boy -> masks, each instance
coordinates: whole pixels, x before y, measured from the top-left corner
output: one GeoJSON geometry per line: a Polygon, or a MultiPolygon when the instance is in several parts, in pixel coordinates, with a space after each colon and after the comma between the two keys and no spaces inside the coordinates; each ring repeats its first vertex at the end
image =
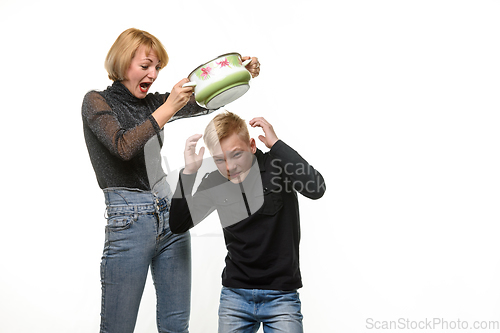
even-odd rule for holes
{"type": "Polygon", "coordinates": [[[299,264],[300,225],[297,192],[311,199],[321,198],[326,189],[323,177],[296,152],[277,137],[272,126],[263,118],[254,118],[248,123],[253,127],[261,127],[266,135],[258,137],[271,151],[264,153],[256,148],[255,140],[250,138],[246,125],[242,119],[233,113],[227,112],[217,115],[205,130],[204,140],[213,158],[218,170],[205,175],[195,194],[191,195],[197,173],[202,164],[204,147],[196,154],[196,144],[202,135],[193,135],[186,141],[185,158],[185,167],[181,172],[178,185],[170,208],[170,228],[175,233],[186,232],[216,209],[222,224],[227,249],[226,264],[222,276],[222,288],[219,312],[219,332],[256,332],[262,322],[265,333],[277,331],[291,333],[303,332],[301,306],[297,290],[302,286],[299,264]]]}

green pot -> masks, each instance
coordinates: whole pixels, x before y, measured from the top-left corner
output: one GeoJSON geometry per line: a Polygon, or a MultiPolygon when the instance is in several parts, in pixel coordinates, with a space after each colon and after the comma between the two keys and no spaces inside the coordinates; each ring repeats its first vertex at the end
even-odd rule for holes
{"type": "Polygon", "coordinates": [[[249,90],[251,75],[245,67],[251,60],[243,62],[239,53],[226,53],[198,67],[190,73],[188,77],[190,81],[183,86],[195,86],[194,92],[196,101],[199,105],[208,109],[217,109],[239,98],[249,90]]]}

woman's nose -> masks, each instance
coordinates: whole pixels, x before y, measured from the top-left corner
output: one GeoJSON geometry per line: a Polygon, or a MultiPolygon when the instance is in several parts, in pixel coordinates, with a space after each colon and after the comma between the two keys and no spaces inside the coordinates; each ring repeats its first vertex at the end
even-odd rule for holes
{"type": "Polygon", "coordinates": [[[158,70],[156,68],[152,68],[149,72],[148,75],[151,79],[155,80],[157,78],[158,74],[158,70]]]}

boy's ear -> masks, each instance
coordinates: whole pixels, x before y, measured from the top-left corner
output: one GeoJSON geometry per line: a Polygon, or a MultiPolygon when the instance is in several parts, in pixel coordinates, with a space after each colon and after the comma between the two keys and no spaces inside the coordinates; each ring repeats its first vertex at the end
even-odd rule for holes
{"type": "Polygon", "coordinates": [[[250,140],[250,145],[252,153],[255,154],[256,152],[256,143],[254,139],[252,137],[250,140]]]}

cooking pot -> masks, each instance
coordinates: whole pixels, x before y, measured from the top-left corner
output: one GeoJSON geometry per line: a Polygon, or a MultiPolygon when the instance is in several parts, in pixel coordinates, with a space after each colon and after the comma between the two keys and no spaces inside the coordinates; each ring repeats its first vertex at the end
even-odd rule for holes
{"type": "Polygon", "coordinates": [[[204,64],[199,66],[188,75],[190,82],[183,85],[183,87],[194,86],[195,101],[201,106],[208,109],[217,109],[237,99],[246,93],[250,87],[249,83],[251,78],[249,71],[244,67],[251,62],[251,58],[243,62],[239,53],[226,53],[204,64]]]}

